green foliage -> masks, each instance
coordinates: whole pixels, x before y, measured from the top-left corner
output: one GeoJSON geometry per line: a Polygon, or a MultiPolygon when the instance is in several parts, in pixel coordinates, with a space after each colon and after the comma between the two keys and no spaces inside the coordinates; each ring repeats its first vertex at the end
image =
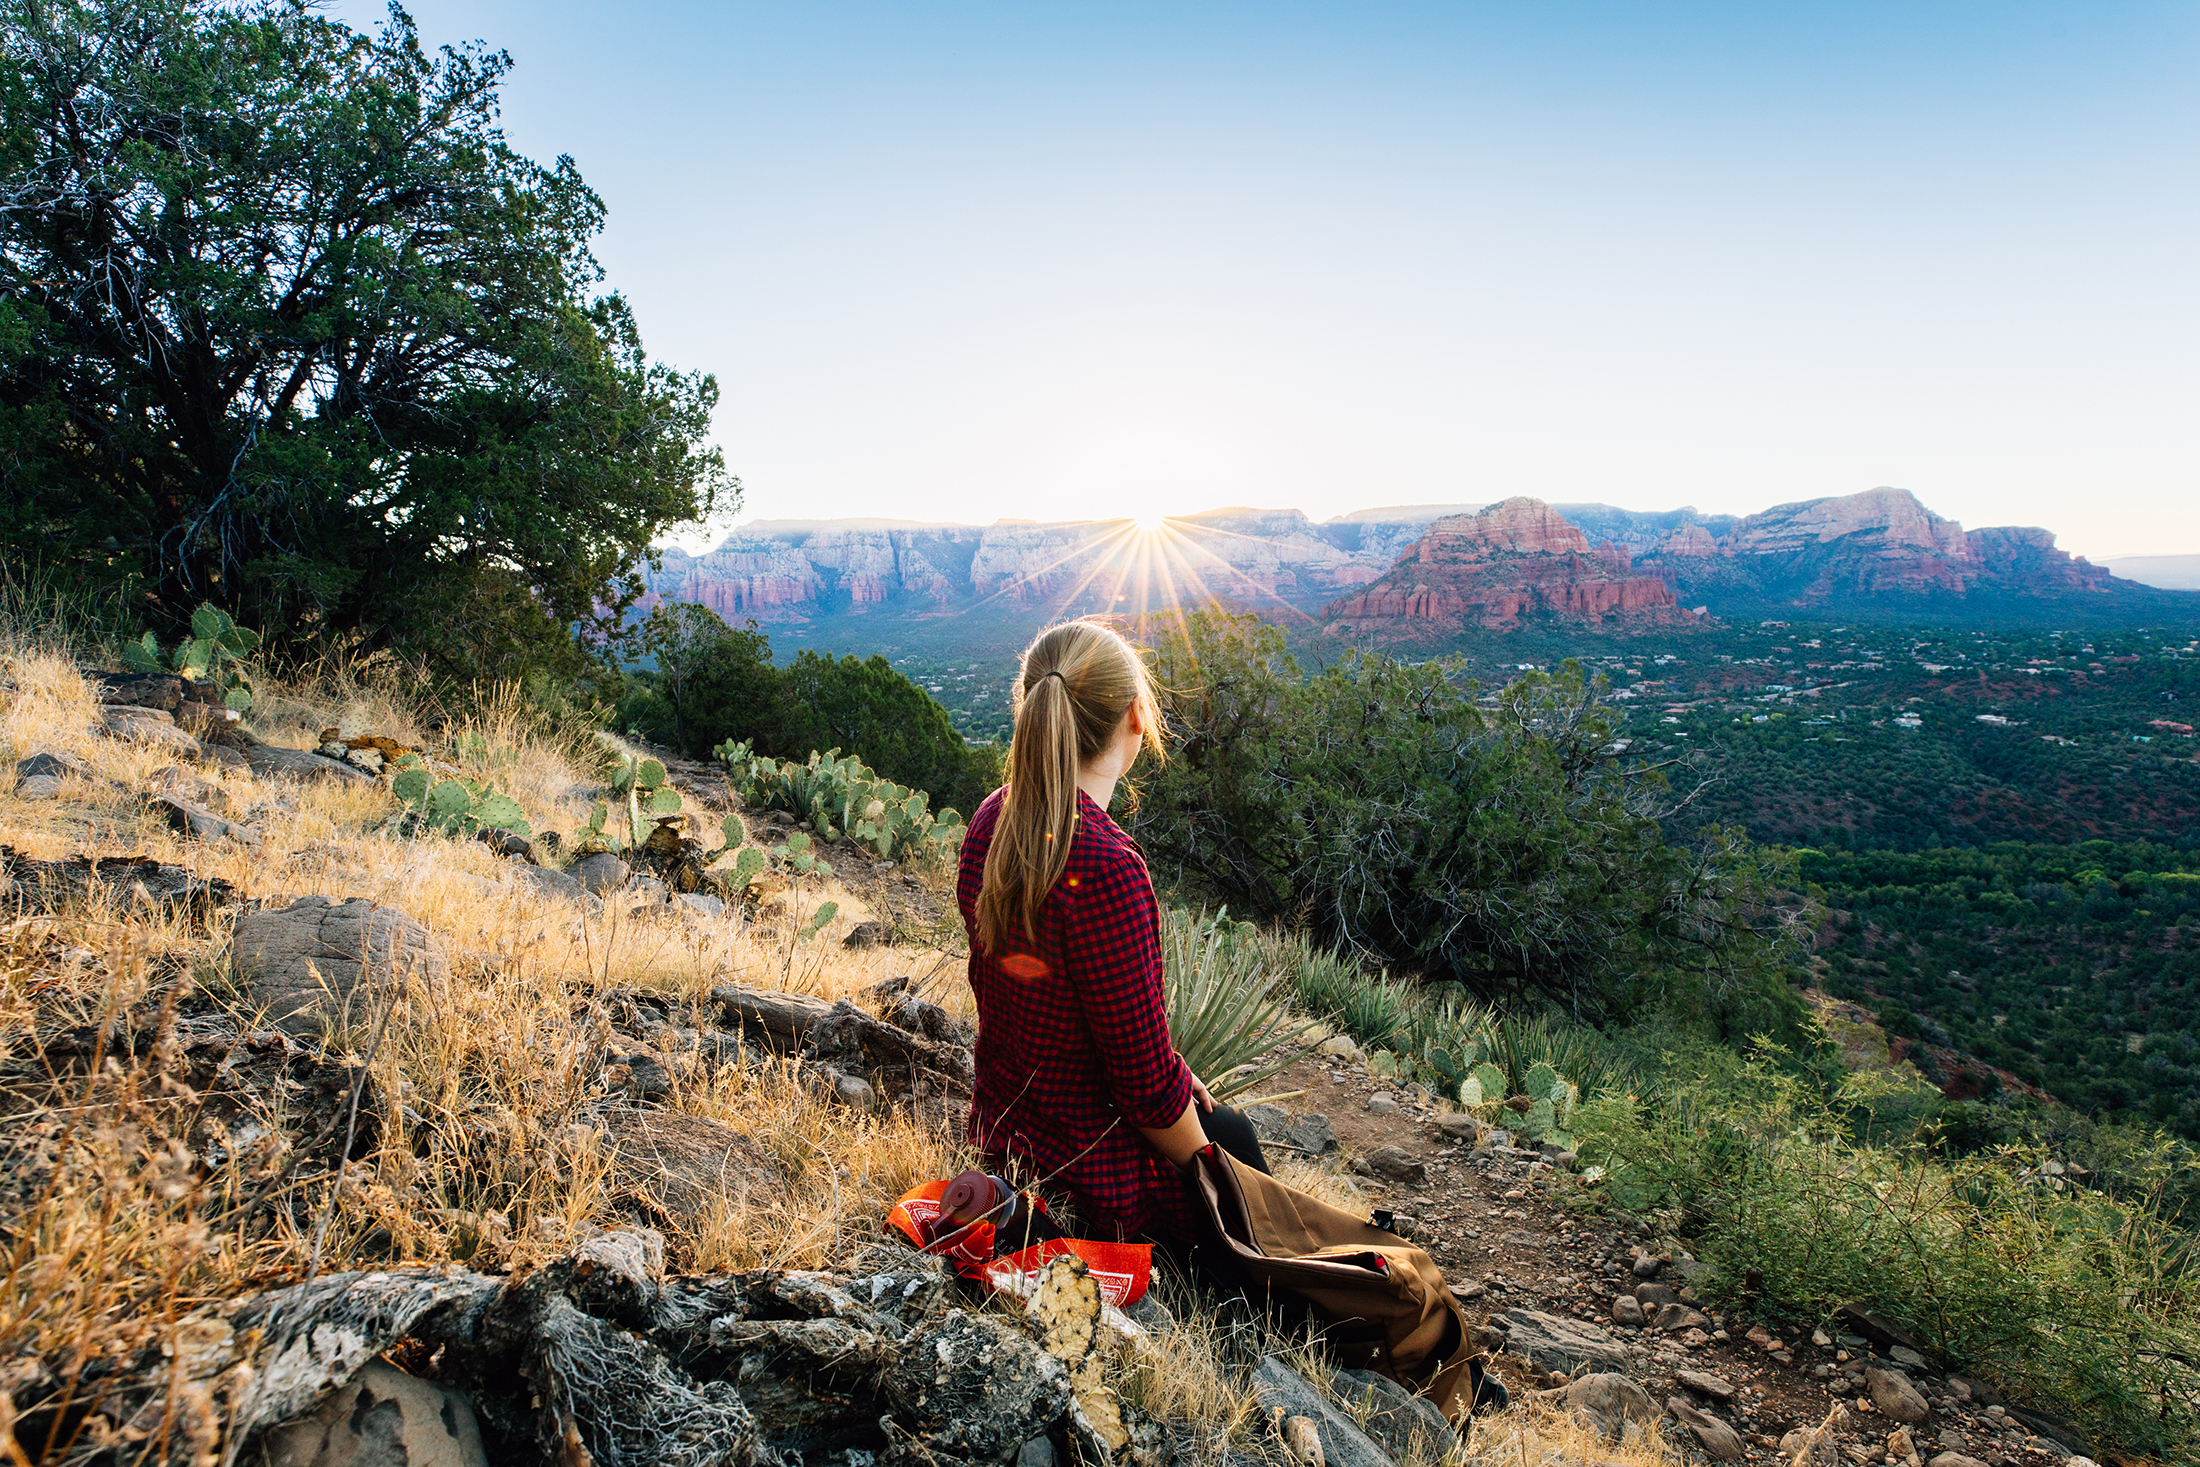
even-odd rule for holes
{"type": "Polygon", "coordinates": [[[1167,1008],[1172,1044],[1219,1102],[1242,1093],[1279,1073],[1284,1062],[1269,1060],[1273,1052],[1305,1031],[1288,1013],[1292,987],[1288,968],[1272,960],[1251,925],[1231,922],[1226,912],[1191,914],[1171,907],[1163,913],[1162,934],[1167,1008]]]}
{"type": "Polygon", "coordinates": [[[2090,841],[2075,845],[2008,843],[1917,852],[1814,850],[1802,855],[1801,870],[1827,907],[1846,915],[1822,942],[1826,987],[1837,996],[1866,1003],[1930,1079],[1958,1097],[1973,1098],[2000,1088],[1998,1068],[2090,1114],[2136,1116],[2200,1139],[2200,854],[2146,842],[2090,841]]]}
{"type": "Polygon", "coordinates": [[[1301,678],[1277,631],[1247,618],[1200,612],[1164,635],[1154,657],[1177,757],[1147,778],[1132,828],[1164,877],[1267,920],[1304,921],[1319,940],[1463,984],[1483,998],[1549,996],[1579,1016],[1599,1019],[1675,1002],[1722,1022],[1799,1016],[1783,968],[1804,946],[1799,914],[1778,899],[1779,865],[1731,832],[1711,832],[1690,848],[1667,843],[1658,823],[1674,806],[1662,773],[1612,753],[1615,716],[1577,669],[1519,678],[1484,708],[1450,662],[1406,663],[1354,653],[1312,678],[1301,678]]]}
{"type": "Polygon", "coordinates": [[[1761,1273],[1764,1305],[1807,1320],[1858,1302],[1916,1334],[1938,1358],[1991,1380],[2018,1402],[2071,1416],[2105,1443],[2193,1463],[2200,1420],[2200,1265],[2182,1202],[2192,1198],[2200,1166],[2190,1149],[2164,1139],[2124,1155],[2113,1179],[2037,1145],[2013,1145],[1970,1156],[1935,1155],[1927,1131],[1875,1145],[1859,1139],[1863,1122],[1884,1107],[1891,1081],[1883,1071],[1823,1080],[1775,1050],[1748,1059],[1704,1046],[1666,1053],[1659,1081],[1643,1096],[1608,1091],[1584,1103],[1576,1120],[1583,1159],[1601,1166],[1613,1201],[1634,1211],[1655,1209],[1696,1233],[1695,1251],[1714,1271],[1708,1289],[1742,1306],[1744,1270],[1761,1273]]]}
{"type": "Polygon", "coordinates": [[[0,214],[0,544],[141,596],[158,617],[205,600],[270,633],[278,653],[391,646],[461,680],[515,678],[544,665],[569,673],[587,660],[572,629],[612,639],[641,589],[638,566],[663,528],[723,506],[736,490],[707,441],[716,383],[651,364],[623,299],[593,294],[602,274],[588,247],[604,208],[567,159],[543,168],[510,150],[496,121],[508,56],[479,45],[431,50],[401,10],[369,36],[309,5],[264,1],[71,0],[11,6],[0,30],[0,173],[41,182],[0,214]]]}
{"type": "Polygon", "coordinates": [[[808,821],[821,840],[831,842],[846,837],[870,848],[879,859],[920,859],[936,857],[954,849],[962,838],[963,824],[956,810],[929,811],[929,795],[879,778],[855,756],[840,757],[838,749],[813,753],[803,765],[756,756],[747,741],[728,741],[711,752],[725,766],[744,802],[752,808],[786,810],[808,821]]]}
{"type": "Polygon", "coordinates": [[[210,604],[200,604],[191,617],[190,632],[163,659],[154,630],[147,630],[139,640],[122,643],[123,660],[134,671],[144,673],[171,671],[193,681],[206,683],[221,693],[224,706],[241,713],[253,707],[253,694],[245,662],[263,643],[259,632],[238,626],[226,612],[210,604]]]}
{"type": "MultiPolygon", "coordinates": [[[[820,749],[856,749],[882,777],[921,789],[958,808],[972,808],[1000,783],[1001,757],[997,747],[966,743],[944,708],[883,658],[835,657],[804,650],[785,668],[774,667],[769,641],[753,621],[736,631],[707,608],[689,603],[665,603],[653,611],[641,630],[644,647],[656,661],[656,693],[677,744],[696,756],[729,742],[745,742],[757,755],[797,761],[820,749]]],[[[638,703],[635,715],[655,717],[655,710],[638,703]]]]}
{"type": "Polygon", "coordinates": [[[426,833],[451,837],[467,837],[482,829],[503,829],[524,837],[533,833],[522,808],[512,797],[498,792],[490,784],[461,777],[437,779],[419,755],[407,753],[391,771],[390,787],[402,807],[395,829],[406,835],[426,833]]]}
{"type": "Polygon", "coordinates": [[[828,900],[821,903],[806,921],[797,928],[796,935],[797,940],[807,939],[818,935],[838,914],[837,902],[828,900]]]}

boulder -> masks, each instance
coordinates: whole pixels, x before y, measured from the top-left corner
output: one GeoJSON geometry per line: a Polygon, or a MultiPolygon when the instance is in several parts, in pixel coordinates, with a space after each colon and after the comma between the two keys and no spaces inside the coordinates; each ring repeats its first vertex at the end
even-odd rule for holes
{"type": "Polygon", "coordinates": [[[498,856],[535,865],[537,858],[533,844],[526,838],[512,831],[494,827],[477,830],[476,838],[498,856]]]}
{"type": "Polygon", "coordinates": [[[1865,1371],[1866,1384],[1875,1408],[1891,1419],[1904,1424],[1913,1424],[1925,1421],[1930,1413],[1928,1405],[1906,1376],[1900,1372],[1872,1367],[1865,1371]]]}
{"type": "Polygon", "coordinates": [[[1391,1457],[1352,1418],[1274,1356],[1265,1356],[1258,1362],[1250,1383],[1262,1417],[1271,1419],[1280,1411],[1284,1417],[1304,1417],[1313,1422],[1326,1467],[1393,1467],[1391,1457]]]}
{"type": "Polygon", "coordinates": [[[1474,1116],[1462,1113],[1447,1113],[1434,1116],[1434,1123],[1446,1139],[1471,1145],[1478,1141],[1483,1133],[1489,1129],[1489,1124],[1474,1116]]]}
{"type": "Polygon", "coordinates": [[[1305,1154],[1319,1156],[1339,1151],[1339,1144],[1333,1129],[1326,1115],[1319,1113],[1309,1113],[1292,1117],[1275,1132],[1275,1139],[1305,1154]]]}
{"type": "Polygon", "coordinates": [[[699,917],[714,918],[723,916],[728,909],[724,900],[718,897],[701,893],[677,893],[674,898],[682,908],[699,917]]]}
{"type": "Polygon", "coordinates": [[[1736,1393],[1736,1387],[1732,1383],[1717,1375],[1689,1370],[1683,1370],[1677,1373],[1677,1381],[1684,1387],[1707,1398],[1722,1402],[1731,1400],[1736,1393]]]}
{"type": "Polygon", "coordinates": [[[855,924],[841,941],[844,948],[860,950],[892,944],[893,930],[889,924],[873,920],[866,920],[855,924]]]}
{"type": "Polygon", "coordinates": [[[325,1024],[370,1025],[394,988],[407,991],[419,984],[434,992],[448,981],[449,964],[441,944],[422,925],[396,909],[361,898],[342,900],[323,895],[301,897],[286,907],[248,911],[237,917],[232,943],[232,961],[252,1001],[266,1009],[270,1020],[293,1034],[309,1035],[325,1024]]]}
{"type": "Polygon", "coordinates": [[[1629,1327],[1641,1327],[1645,1322],[1645,1315],[1639,1303],[1629,1295],[1619,1295],[1612,1301],[1610,1312],[1613,1322],[1617,1325],[1629,1327]]]}
{"type": "Polygon", "coordinates": [[[1348,1064],[1356,1062],[1361,1058],[1360,1050],[1350,1037],[1343,1035],[1336,1035],[1322,1041],[1317,1047],[1317,1053],[1325,1057],[1340,1060],[1348,1064]]]}
{"type": "Polygon", "coordinates": [[[1643,1388],[1627,1375],[1615,1372],[1599,1372],[1568,1381],[1560,1394],[1566,1409],[1587,1419],[1607,1441],[1617,1442],[1622,1438],[1626,1424],[1631,1421],[1646,1429],[1654,1426],[1660,1414],[1656,1404],[1643,1388]]]}
{"type": "Polygon", "coordinates": [[[881,1390],[902,1417],[922,1430],[928,1447],[974,1461],[1014,1453],[1035,1433],[1046,1430],[1067,1415],[1071,1382],[1063,1363],[1039,1347],[1016,1323],[990,1314],[972,1314],[958,1309],[912,1336],[880,1381],[881,1390]]]}
{"type": "Polygon", "coordinates": [[[1374,1114],[1386,1115],[1399,1113],[1401,1107],[1396,1098],[1386,1093],[1377,1093],[1369,1096],[1365,1104],[1366,1110],[1374,1114]]]}
{"type": "Polygon", "coordinates": [[[570,873],[583,890],[600,896],[627,884],[632,870],[622,858],[609,853],[598,853],[583,858],[574,864],[570,873]]]}
{"type": "Polygon", "coordinates": [[[154,772],[146,780],[147,788],[158,793],[177,796],[217,814],[226,815],[231,812],[231,800],[226,790],[218,783],[176,765],[168,765],[154,772]]]}
{"type": "Polygon", "coordinates": [[[1666,1410],[1692,1432],[1708,1457],[1718,1460],[1735,1460],[1744,1456],[1745,1446],[1741,1437],[1731,1426],[1681,1398],[1668,1398],[1666,1410]]]}
{"type": "Polygon", "coordinates": [[[600,913],[603,909],[602,899],[584,890],[572,876],[551,867],[515,865],[508,874],[515,886],[538,897],[554,900],[580,907],[591,915],[600,913]]]}
{"type": "Polygon", "coordinates": [[[487,1460],[472,1405],[464,1395],[432,1382],[414,1378],[377,1359],[368,1361],[348,1382],[325,1398],[312,1412],[270,1430],[263,1438],[265,1461],[272,1467],[485,1467],[487,1460]]]}
{"type": "Polygon", "coordinates": [[[1583,1364],[1625,1367],[1628,1358],[1625,1346],[1596,1324],[1516,1307],[1490,1321],[1505,1332],[1509,1351],[1523,1356],[1545,1371],[1568,1373],[1583,1364]]]}
{"type": "MultiPolygon", "coordinates": [[[[1935,1455],[1929,1459],[1927,1467],[1987,1467],[1987,1464],[1980,1459],[1952,1450],[1946,1450],[1935,1455]]],[[[2082,1459],[2072,1458],[2070,1462],[2076,1462],[2082,1459]]]]}
{"type": "Polygon", "coordinates": [[[103,715],[99,731],[111,737],[157,747],[193,758],[201,758],[203,751],[200,741],[178,726],[170,715],[153,709],[130,708],[110,710],[103,715]]]}
{"type": "Polygon", "coordinates": [[[178,834],[190,839],[207,840],[231,840],[248,847],[257,847],[260,843],[260,834],[246,826],[232,822],[179,796],[164,794],[148,794],[143,799],[144,808],[178,834]]]}
{"type": "Polygon", "coordinates": [[[1645,1311],[1652,1311],[1679,1302],[1678,1294],[1669,1286],[1660,1284],[1640,1284],[1633,1289],[1633,1296],[1645,1311]]]}
{"type": "Polygon", "coordinates": [[[372,776],[344,761],[327,758],[315,752],[252,742],[242,751],[246,767],[258,775],[299,779],[322,778],[365,785],[379,783],[372,776]]]}
{"type": "Polygon", "coordinates": [[[184,684],[181,676],[161,673],[139,674],[96,673],[89,676],[103,705],[144,707],[174,713],[184,701],[184,684]]]}
{"type": "Polygon", "coordinates": [[[1689,1329],[1707,1329],[1711,1323],[1705,1315],[1683,1304],[1676,1302],[1662,1305],[1649,1322],[1650,1327],[1662,1331],[1689,1329]]]}
{"type": "Polygon", "coordinates": [[[1370,1371],[1341,1367],[1333,1383],[1334,1392],[1354,1407],[1354,1414],[1363,1418],[1363,1431],[1399,1461],[1439,1462],[1458,1438],[1449,1421],[1429,1399],[1411,1391],[1393,1379],[1370,1371]]]}
{"type": "Polygon", "coordinates": [[[73,756],[58,751],[41,750],[16,763],[14,794],[19,800],[34,801],[57,799],[66,792],[66,781],[71,778],[89,781],[96,778],[89,766],[73,756]]]}
{"type": "Polygon", "coordinates": [[[1421,1159],[1394,1144],[1373,1148],[1358,1163],[1367,1172],[1388,1180],[1416,1183],[1426,1181],[1426,1165],[1421,1159]]]}

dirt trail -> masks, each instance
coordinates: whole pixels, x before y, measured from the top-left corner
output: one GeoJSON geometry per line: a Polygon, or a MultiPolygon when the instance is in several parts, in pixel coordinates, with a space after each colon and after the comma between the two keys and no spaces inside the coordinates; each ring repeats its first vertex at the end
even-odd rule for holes
{"type": "MultiPolygon", "coordinates": [[[[1695,1262],[1641,1225],[1607,1216],[1593,1206],[1594,1191],[1532,1152],[1472,1147],[1447,1136],[1416,1089],[1368,1074],[1364,1065],[1304,1052],[1284,1073],[1261,1087],[1284,1110],[1295,1116],[1324,1115],[1372,1208],[1389,1208],[1441,1265],[1477,1323],[1520,1310],[1556,1316],[1598,1330],[1627,1352],[1624,1368],[1659,1404],[1678,1398],[1728,1423],[1742,1439],[1745,1460],[1773,1460],[1789,1431],[1818,1427],[1837,1402],[1849,1418],[1838,1434],[1842,1453],[1852,1464],[1924,1462],[1952,1451],[1989,1467],[2074,1460],[2072,1447],[2021,1421],[1986,1386],[1927,1368],[1921,1360],[1827,1322],[1748,1318],[1701,1301],[1688,1281],[1695,1262]],[[1903,1424],[1874,1405],[1865,1370],[1903,1371],[1929,1413],[1908,1429],[1915,1456],[1890,1450],[1889,1439],[1903,1424]],[[1701,1323],[1631,1326],[1614,1323],[1614,1300],[1647,1284],[1670,1290],[1672,1301],[1701,1314],[1701,1323]],[[1426,1166],[1424,1181],[1364,1175],[1359,1159],[1385,1145],[1401,1148],[1426,1166]]],[[[1515,1394],[1549,1387],[1557,1377],[1506,1349],[1496,1369],[1515,1394]]],[[[1651,1293],[1646,1315],[1658,1314],[1658,1295],[1651,1293]]]]}

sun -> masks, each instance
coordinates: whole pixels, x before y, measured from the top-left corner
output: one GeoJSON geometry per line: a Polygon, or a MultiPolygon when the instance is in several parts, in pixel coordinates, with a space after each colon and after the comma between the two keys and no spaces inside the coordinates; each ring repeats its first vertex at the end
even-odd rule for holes
{"type": "Polygon", "coordinates": [[[1168,516],[1157,514],[1147,514],[1132,517],[1133,528],[1140,534],[1157,534],[1166,527],[1168,516]]]}

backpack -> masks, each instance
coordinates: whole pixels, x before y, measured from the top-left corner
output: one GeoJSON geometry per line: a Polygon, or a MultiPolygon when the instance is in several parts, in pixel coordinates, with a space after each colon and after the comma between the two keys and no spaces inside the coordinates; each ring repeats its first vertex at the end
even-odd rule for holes
{"type": "Polygon", "coordinates": [[[1369,1222],[1286,1185],[1210,1145],[1194,1157],[1190,1192],[1216,1242],[1255,1291],[1280,1291],[1307,1303],[1326,1325],[1325,1335],[1345,1366],[1373,1370],[1426,1397],[1456,1424],[1471,1411],[1484,1364],[1473,1349],[1463,1312],[1430,1255],[1369,1222]]]}

